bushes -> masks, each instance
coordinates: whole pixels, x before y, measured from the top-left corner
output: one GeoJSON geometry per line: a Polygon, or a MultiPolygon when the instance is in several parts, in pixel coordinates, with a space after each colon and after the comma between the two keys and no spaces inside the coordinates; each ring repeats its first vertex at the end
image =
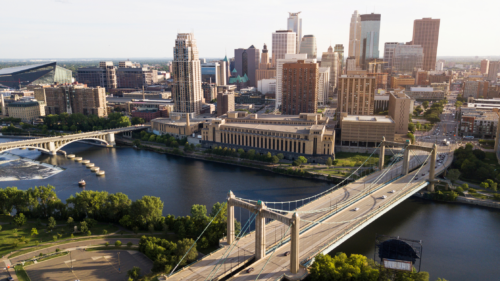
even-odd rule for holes
{"type": "Polygon", "coordinates": [[[454,152],[454,160],[452,165],[454,169],[459,169],[463,177],[463,178],[480,181],[485,181],[488,179],[495,178],[500,173],[494,167],[486,163],[484,160],[486,156],[484,152],[478,149],[474,150],[472,145],[467,144],[465,148],[461,147],[454,152]]]}
{"type": "MultiPolygon", "coordinates": [[[[139,251],[143,253],[153,261],[153,268],[152,270],[156,272],[165,270],[166,266],[175,266],[189,249],[194,242],[194,239],[186,239],[180,240],[176,243],[163,239],[155,237],[150,237],[142,236],[139,243],[139,251]]],[[[196,260],[198,253],[195,244],[180,265],[184,265],[195,260],[196,260]]]]}

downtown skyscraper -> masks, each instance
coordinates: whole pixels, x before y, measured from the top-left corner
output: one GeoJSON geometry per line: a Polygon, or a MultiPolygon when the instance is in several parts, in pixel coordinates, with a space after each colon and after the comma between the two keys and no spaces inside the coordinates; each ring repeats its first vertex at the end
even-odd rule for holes
{"type": "Polygon", "coordinates": [[[350,58],[354,58],[355,60],[355,65],[359,67],[359,62],[361,46],[361,18],[357,10],[355,10],[351,18],[350,27],[349,44],[348,57],[350,58]]]}
{"type": "Polygon", "coordinates": [[[300,52],[300,46],[302,39],[302,20],[299,16],[300,12],[296,13],[289,13],[289,17],[287,21],[287,29],[292,31],[296,33],[296,53],[299,54],[300,52]]]}
{"type": "Polygon", "coordinates": [[[438,44],[440,23],[440,19],[425,18],[414,21],[412,45],[419,45],[423,47],[424,56],[423,65],[423,70],[434,70],[436,65],[437,51],[438,44]]]}
{"type": "Polygon", "coordinates": [[[380,29],[381,15],[372,13],[370,14],[365,14],[360,16],[361,18],[361,63],[360,63],[363,67],[363,69],[366,69],[367,64],[370,59],[379,59],[379,45],[380,29]]]}
{"type": "Polygon", "coordinates": [[[201,85],[201,66],[196,41],[193,33],[178,33],[173,50],[172,75],[173,76],[172,91],[172,95],[174,103],[174,112],[191,113],[197,115],[201,112],[203,93],[201,85]]]}

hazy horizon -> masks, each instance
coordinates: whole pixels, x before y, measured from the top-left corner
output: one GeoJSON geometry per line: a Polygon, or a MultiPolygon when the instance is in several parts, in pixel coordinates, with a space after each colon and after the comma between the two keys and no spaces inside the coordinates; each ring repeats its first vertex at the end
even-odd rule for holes
{"type": "Polygon", "coordinates": [[[474,2],[472,7],[469,1],[459,0],[452,2],[424,0],[414,4],[406,1],[389,0],[346,2],[308,1],[306,6],[305,1],[261,0],[240,3],[225,0],[180,2],[117,0],[102,1],[94,0],[26,0],[22,1],[10,1],[2,4],[2,8],[12,13],[3,13],[0,22],[5,27],[0,32],[3,42],[0,46],[0,58],[9,59],[128,58],[171,58],[177,32],[195,32],[200,58],[212,58],[233,57],[235,48],[248,48],[251,44],[260,50],[265,42],[271,49],[271,34],[276,30],[285,29],[289,12],[301,12],[303,35],[312,34],[317,38],[318,56],[327,51],[328,45],[343,44],[347,54],[349,38],[349,26],[352,13],[357,9],[361,14],[374,12],[381,14],[381,25],[379,50],[382,57],[384,42],[407,42],[412,40],[413,20],[428,17],[441,19],[438,57],[469,56],[494,56],[498,49],[497,38],[487,26],[500,8],[500,2],[480,0],[474,2]],[[481,7],[480,13],[471,13],[470,9],[481,7]]]}

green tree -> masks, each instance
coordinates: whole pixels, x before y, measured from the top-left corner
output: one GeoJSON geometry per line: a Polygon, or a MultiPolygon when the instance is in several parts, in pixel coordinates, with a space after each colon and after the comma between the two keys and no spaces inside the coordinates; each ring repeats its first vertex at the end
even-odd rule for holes
{"type": "Polygon", "coordinates": [[[90,230],[88,230],[86,234],[88,235],[86,236],[91,236],[92,235],[90,230]]]}
{"type": "Polygon", "coordinates": [[[480,182],[480,187],[486,189],[490,188],[489,187],[489,184],[486,182],[482,182],[481,184],[480,182]]]}
{"type": "Polygon", "coordinates": [[[48,228],[48,229],[52,230],[56,225],[57,224],[55,219],[53,217],[49,217],[47,226],[48,228]]]}
{"type": "Polygon", "coordinates": [[[412,123],[408,123],[408,129],[411,133],[415,133],[416,129],[415,124],[412,123]]]}
{"type": "Polygon", "coordinates": [[[349,257],[343,253],[339,253],[332,257],[328,255],[320,254],[316,257],[314,262],[310,268],[310,276],[312,281],[327,281],[334,280],[332,281],[357,280],[378,280],[379,275],[379,271],[370,267],[366,257],[361,255],[353,254],[349,257]]]}
{"type": "Polygon", "coordinates": [[[67,222],[67,223],[69,226],[73,226],[74,225],[74,221],[72,217],[68,217],[67,222]]]}
{"type": "Polygon", "coordinates": [[[467,183],[465,183],[461,185],[462,189],[465,191],[469,189],[469,187],[467,183]]]}
{"type": "Polygon", "coordinates": [[[191,239],[185,238],[183,239],[178,241],[177,244],[176,255],[181,257],[188,252],[188,250],[191,248],[189,252],[186,256],[185,262],[197,260],[196,259],[198,255],[198,252],[195,244],[191,249],[192,244],[193,245],[195,240],[191,239]]]}
{"type": "Polygon", "coordinates": [[[306,158],[303,156],[299,156],[298,159],[300,162],[300,166],[302,166],[302,165],[307,163],[307,158],[306,158]]]}
{"type": "Polygon", "coordinates": [[[275,156],[277,156],[279,160],[280,160],[284,159],[284,155],[281,153],[279,153],[275,156]]]}
{"type": "Polygon", "coordinates": [[[460,175],[460,171],[457,169],[452,169],[450,170],[449,170],[446,177],[453,183],[454,183],[458,180],[460,175]]]}
{"type": "Polygon", "coordinates": [[[115,247],[121,247],[122,243],[120,240],[117,240],[115,243],[115,247]]]}
{"type": "Polygon", "coordinates": [[[109,242],[106,242],[105,245],[105,247],[109,247],[109,242]]]}
{"type": "Polygon", "coordinates": [[[128,242],[127,245],[128,248],[131,248],[133,244],[132,242],[128,242]]]}
{"type": "Polygon", "coordinates": [[[415,143],[415,139],[414,135],[410,132],[409,133],[408,131],[407,136],[411,141],[412,145],[413,144],[415,143]]]}
{"type": "Polygon", "coordinates": [[[138,280],[140,276],[141,269],[138,267],[134,266],[133,268],[128,271],[127,272],[127,276],[132,279],[134,280],[138,280]]]}
{"type": "Polygon", "coordinates": [[[329,157],[326,162],[326,164],[329,168],[330,167],[333,165],[333,161],[331,157],[329,157]]]}
{"type": "Polygon", "coordinates": [[[20,213],[14,217],[14,221],[16,225],[20,227],[21,226],[22,226],[26,223],[27,219],[24,215],[23,213],[20,213]]]}
{"type": "Polygon", "coordinates": [[[38,232],[36,228],[32,228],[31,232],[31,236],[34,236],[38,235],[38,232]]]}
{"type": "Polygon", "coordinates": [[[271,162],[274,164],[280,163],[279,162],[279,158],[275,155],[276,156],[272,156],[271,162]]]}
{"type": "Polygon", "coordinates": [[[429,102],[428,101],[424,101],[422,104],[422,106],[423,106],[426,111],[429,106],[429,102]]]}
{"type": "Polygon", "coordinates": [[[134,145],[138,148],[142,147],[141,146],[141,141],[137,139],[133,141],[133,145],[134,145]]]}
{"type": "Polygon", "coordinates": [[[81,222],[80,223],[80,232],[84,233],[88,231],[89,229],[87,225],[87,222],[83,221],[81,222]]]}

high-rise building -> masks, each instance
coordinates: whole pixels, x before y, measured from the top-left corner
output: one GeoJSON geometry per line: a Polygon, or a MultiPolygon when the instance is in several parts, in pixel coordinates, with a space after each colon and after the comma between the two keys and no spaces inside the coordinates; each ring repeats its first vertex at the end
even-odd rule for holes
{"type": "Polygon", "coordinates": [[[331,46],[328,48],[328,52],[324,52],[322,53],[321,66],[323,67],[327,67],[330,69],[329,74],[330,72],[329,84],[334,88],[338,87],[337,86],[338,77],[340,76],[339,65],[339,57],[338,53],[334,52],[333,53],[333,49],[331,46]]]}
{"type": "Polygon", "coordinates": [[[173,50],[172,74],[173,78],[172,89],[172,95],[174,103],[174,112],[201,114],[200,113],[202,105],[203,94],[201,86],[201,68],[197,46],[193,33],[178,33],[173,50]]]}
{"type": "Polygon", "coordinates": [[[207,103],[217,98],[217,85],[214,83],[204,83],[206,82],[202,83],[203,97],[206,103],[207,103]]]}
{"type": "Polygon", "coordinates": [[[361,18],[361,64],[363,67],[363,69],[366,69],[366,64],[369,59],[379,58],[379,43],[380,29],[381,15],[372,13],[370,14],[365,14],[360,16],[361,18]]]}
{"type": "Polygon", "coordinates": [[[318,90],[318,105],[324,105],[328,104],[329,93],[330,85],[329,81],[330,79],[330,68],[328,67],[319,67],[318,90]]]}
{"type": "Polygon", "coordinates": [[[463,97],[466,98],[470,97],[477,98],[483,98],[487,97],[489,88],[489,82],[487,81],[464,81],[463,84],[463,97]]]}
{"type": "Polygon", "coordinates": [[[495,82],[499,81],[498,80],[498,74],[500,71],[500,61],[491,61],[489,64],[489,66],[487,80],[495,82]]]}
{"type": "MultiPolygon", "coordinates": [[[[295,32],[296,36],[295,45],[296,45],[295,49],[297,54],[300,53],[300,45],[302,38],[302,20],[299,15],[302,12],[297,12],[299,13],[289,13],[289,17],[287,21],[287,29],[292,31],[295,32]]],[[[273,52],[273,63],[274,61],[274,50],[273,52]]],[[[273,49],[274,47],[274,42],[273,44],[273,49]]]]}
{"type": "Polygon", "coordinates": [[[343,44],[336,44],[334,48],[334,52],[338,54],[339,59],[340,63],[339,70],[339,75],[344,73],[344,48],[343,44]]]}
{"type": "Polygon", "coordinates": [[[488,59],[484,59],[481,61],[480,70],[482,74],[488,74],[489,66],[489,61],[488,59]]]}
{"type": "Polygon", "coordinates": [[[268,79],[275,78],[276,76],[276,69],[272,67],[270,62],[268,49],[266,44],[264,44],[261,55],[261,63],[260,61],[259,67],[256,71],[256,80],[257,82],[263,79],[268,79]]]}
{"type": "Polygon", "coordinates": [[[257,87],[257,81],[255,75],[259,65],[260,54],[260,50],[256,48],[252,45],[247,49],[240,48],[235,50],[235,68],[238,74],[242,77],[246,75],[249,79],[249,86],[257,87]]]}
{"type": "Polygon", "coordinates": [[[80,113],[86,115],[95,115],[101,117],[107,117],[106,98],[106,94],[105,89],[100,87],[90,88],[80,84],[81,85],[68,85],[45,87],[38,87],[34,88],[34,95],[36,100],[45,102],[45,114],[54,114],[69,113],[67,114],[80,113]]]}
{"type": "Polygon", "coordinates": [[[404,43],[392,42],[388,42],[384,44],[384,55],[383,59],[386,64],[387,62],[387,67],[390,72],[392,71],[392,60],[396,46],[403,45],[404,45],[404,43]]]}
{"type": "Polygon", "coordinates": [[[445,62],[443,61],[438,61],[436,64],[436,71],[442,71],[444,70],[444,66],[445,62]]]}
{"type": "Polygon", "coordinates": [[[412,102],[411,98],[404,93],[404,90],[397,90],[389,93],[389,108],[388,113],[392,118],[395,124],[395,134],[406,134],[408,131],[409,116],[412,111],[412,102]]]}
{"type": "Polygon", "coordinates": [[[302,39],[299,53],[302,54],[307,54],[307,58],[313,59],[317,58],[317,49],[316,38],[312,35],[305,35],[302,39]]]}
{"type": "Polygon", "coordinates": [[[294,63],[287,63],[283,64],[282,85],[282,114],[287,115],[297,115],[301,113],[316,113],[318,101],[318,90],[319,68],[317,63],[313,62],[306,62],[303,60],[299,60],[294,63]]]}
{"type": "Polygon", "coordinates": [[[398,73],[412,73],[416,69],[423,68],[424,54],[424,50],[421,46],[417,45],[398,45],[394,48],[394,52],[392,56],[392,61],[391,65],[392,65],[393,72],[398,73]]]}
{"type": "Polygon", "coordinates": [[[355,60],[355,66],[359,66],[359,61],[361,53],[361,19],[360,15],[356,9],[353,14],[351,18],[350,27],[349,46],[348,57],[350,58],[354,58],[355,60]]]}
{"type": "Polygon", "coordinates": [[[277,60],[280,59],[284,59],[286,54],[296,54],[296,49],[297,45],[296,40],[296,33],[291,30],[278,30],[272,34],[272,66],[276,68],[277,60]]]}
{"type": "Polygon", "coordinates": [[[235,94],[236,86],[234,85],[226,85],[224,86],[218,86],[217,89],[217,116],[220,116],[235,110],[235,94]]]}
{"type": "Polygon", "coordinates": [[[346,74],[348,70],[349,71],[356,71],[358,67],[356,65],[356,58],[354,57],[348,57],[346,60],[346,74]]]}
{"type": "Polygon", "coordinates": [[[338,103],[337,114],[346,113],[349,115],[373,115],[374,111],[374,99],[376,88],[376,81],[375,77],[369,77],[366,71],[352,71],[346,75],[342,75],[339,79],[339,84],[337,88],[338,98],[338,103]]]}
{"type": "Polygon", "coordinates": [[[116,73],[117,87],[120,88],[133,88],[140,89],[145,86],[154,84],[157,79],[157,71],[155,71],[145,68],[133,66],[134,67],[130,67],[120,67],[116,69],[116,73]]]}
{"type": "Polygon", "coordinates": [[[200,64],[201,68],[202,82],[205,83],[214,83],[218,86],[223,85],[225,85],[222,80],[223,80],[221,73],[223,69],[219,63],[220,62],[211,62],[207,63],[204,63],[200,64]]]}
{"type": "Polygon", "coordinates": [[[425,18],[414,21],[412,45],[419,45],[423,47],[424,56],[423,63],[423,70],[434,70],[436,64],[437,50],[438,44],[440,23],[440,19],[425,18]]]}
{"type": "Polygon", "coordinates": [[[303,60],[306,63],[316,63],[316,59],[307,59],[307,55],[305,54],[287,54],[286,53],[285,58],[277,60],[276,71],[276,97],[275,108],[278,109],[281,105],[282,101],[283,73],[283,65],[286,63],[295,63],[299,61],[299,60],[303,60]]]}

